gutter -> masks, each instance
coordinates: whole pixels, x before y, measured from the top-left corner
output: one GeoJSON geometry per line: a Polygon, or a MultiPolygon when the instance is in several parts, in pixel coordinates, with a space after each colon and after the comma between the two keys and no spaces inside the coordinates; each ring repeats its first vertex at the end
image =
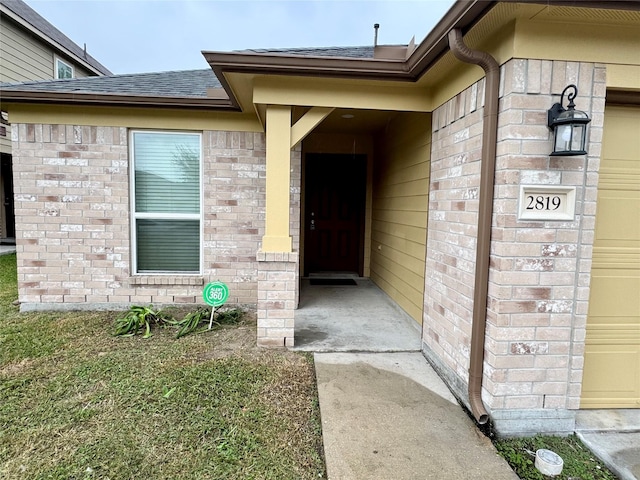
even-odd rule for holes
{"type": "Polygon", "coordinates": [[[1,94],[0,105],[11,103],[27,103],[98,106],[129,107],[146,107],[200,109],[214,109],[240,111],[239,107],[233,104],[227,99],[207,97],[171,97],[113,94],[105,94],[70,92],[14,90],[4,90],[0,87],[1,94]]]}
{"type": "Polygon", "coordinates": [[[488,53],[469,49],[464,43],[461,30],[455,27],[448,34],[449,47],[455,57],[463,62],[479,65],[485,72],[485,93],[483,123],[481,168],[475,278],[473,305],[472,327],[468,389],[469,401],[472,413],[477,422],[482,425],[488,422],[489,416],[482,400],[482,387],[488,287],[491,238],[491,225],[493,210],[493,196],[495,181],[499,88],[500,73],[497,61],[488,53]]]}

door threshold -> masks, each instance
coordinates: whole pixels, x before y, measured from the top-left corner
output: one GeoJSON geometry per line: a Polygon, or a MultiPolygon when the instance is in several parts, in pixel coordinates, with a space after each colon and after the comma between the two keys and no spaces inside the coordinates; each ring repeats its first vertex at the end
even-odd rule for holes
{"type": "Polygon", "coordinates": [[[312,272],[314,273],[309,273],[307,277],[302,277],[310,280],[313,279],[358,279],[362,278],[357,273],[353,272],[312,272]]]}

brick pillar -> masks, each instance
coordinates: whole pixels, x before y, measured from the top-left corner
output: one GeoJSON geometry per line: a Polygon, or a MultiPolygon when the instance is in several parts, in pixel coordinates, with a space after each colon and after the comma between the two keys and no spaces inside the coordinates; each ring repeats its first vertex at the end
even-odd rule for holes
{"type": "Polygon", "coordinates": [[[299,256],[298,252],[286,253],[263,252],[261,251],[256,254],[259,267],[258,276],[257,345],[265,347],[290,347],[294,345],[294,311],[297,306],[297,299],[299,276],[299,256]]]}

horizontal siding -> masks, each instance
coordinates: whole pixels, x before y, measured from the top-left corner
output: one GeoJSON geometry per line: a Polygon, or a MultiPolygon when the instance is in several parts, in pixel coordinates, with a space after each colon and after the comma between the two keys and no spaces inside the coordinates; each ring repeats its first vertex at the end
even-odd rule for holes
{"type": "Polygon", "coordinates": [[[20,29],[12,22],[3,19],[2,26],[0,30],[1,53],[0,64],[2,75],[2,81],[9,82],[16,82],[30,80],[44,80],[53,78],[54,74],[53,67],[53,51],[47,48],[42,42],[26,32],[20,29]]]}
{"type": "MultiPolygon", "coordinates": [[[[33,80],[45,80],[54,78],[54,64],[55,50],[44,42],[3,16],[0,31],[0,82],[19,82],[33,80]]],[[[92,73],[65,55],[59,54],[60,58],[74,67],[74,75],[79,78],[92,75],[92,73]]]]}
{"type": "Polygon", "coordinates": [[[376,157],[374,169],[371,254],[371,278],[413,318],[421,324],[422,318],[426,248],[426,233],[429,186],[430,136],[430,116],[423,114],[399,114],[388,127],[384,136],[376,146],[376,157]]]}

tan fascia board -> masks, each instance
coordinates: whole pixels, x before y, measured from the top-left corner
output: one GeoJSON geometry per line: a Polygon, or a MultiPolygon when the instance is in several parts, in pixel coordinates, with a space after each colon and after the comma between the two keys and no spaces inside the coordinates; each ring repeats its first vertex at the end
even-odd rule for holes
{"type": "Polygon", "coordinates": [[[17,90],[5,90],[0,92],[0,103],[4,104],[11,103],[29,103],[75,105],[105,105],[136,107],[157,107],[203,109],[219,109],[239,111],[228,99],[211,98],[167,97],[132,95],[100,94],[56,92],[45,92],[17,90]]]}
{"type": "Polygon", "coordinates": [[[301,81],[300,77],[280,76],[264,76],[256,77],[253,81],[253,92],[252,100],[254,104],[301,106],[311,106],[333,108],[366,109],[398,111],[415,111],[430,112],[433,107],[430,92],[418,86],[375,82],[371,83],[329,78],[315,78],[311,81],[301,81]]]}
{"type": "Polygon", "coordinates": [[[94,73],[98,76],[104,76],[105,74],[82,58],[80,57],[63,46],[26,21],[21,17],[3,5],[0,5],[0,12],[37,37],[49,45],[55,50],[74,60],[84,68],[94,73]]]}

